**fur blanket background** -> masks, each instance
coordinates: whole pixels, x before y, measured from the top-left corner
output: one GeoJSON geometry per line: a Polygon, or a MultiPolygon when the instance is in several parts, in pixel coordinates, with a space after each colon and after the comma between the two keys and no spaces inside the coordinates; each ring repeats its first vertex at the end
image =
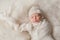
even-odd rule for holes
{"type": "Polygon", "coordinates": [[[0,29],[0,34],[1,36],[0,36],[0,40],[18,40],[19,39],[19,36],[18,36],[19,35],[16,31],[13,31],[14,28],[13,27],[15,27],[15,26],[19,26],[19,24],[23,23],[23,22],[27,22],[28,20],[27,20],[27,14],[30,7],[34,5],[39,5],[41,10],[43,11],[43,14],[45,14],[49,21],[49,20],[53,28],[53,34],[56,40],[60,40],[60,32],[59,31],[60,31],[60,0],[0,0],[0,27],[1,29],[0,29]],[[23,20],[23,19],[25,19],[23,20]],[[12,26],[14,26],[12,27],[12,26]],[[8,38],[7,38],[8,37],[8,38]],[[15,39],[16,38],[16,39],[15,39]]]}

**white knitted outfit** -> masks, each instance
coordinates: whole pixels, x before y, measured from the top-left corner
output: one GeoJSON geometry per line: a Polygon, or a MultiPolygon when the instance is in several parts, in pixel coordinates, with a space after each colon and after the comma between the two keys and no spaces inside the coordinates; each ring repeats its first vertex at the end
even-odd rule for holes
{"type": "Polygon", "coordinates": [[[48,22],[44,19],[43,21],[39,21],[41,22],[34,24],[36,23],[29,23],[31,22],[23,24],[20,26],[20,30],[21,32],[26,31],[28,31],[31,37],[31,40],[53,40],[52,36],[51,38],[50,30],[50,26],[48,22]]]}

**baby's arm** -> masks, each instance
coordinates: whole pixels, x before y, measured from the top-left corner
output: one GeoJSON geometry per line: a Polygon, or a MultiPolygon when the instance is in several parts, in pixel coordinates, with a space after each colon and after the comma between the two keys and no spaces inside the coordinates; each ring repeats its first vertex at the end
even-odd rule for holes
{"type": "Polygon", "coordinates": [[[27,31],[25,22],[24,24],[20,25],[19,30],[20,32],[27,31]]]}

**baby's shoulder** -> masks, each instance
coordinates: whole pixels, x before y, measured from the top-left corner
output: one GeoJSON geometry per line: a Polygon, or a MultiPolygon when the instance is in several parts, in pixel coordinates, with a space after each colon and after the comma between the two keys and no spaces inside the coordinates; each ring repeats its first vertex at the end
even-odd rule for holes
{"type": "Polygon", "coordinates": [[[49,21],[46,19],[45,19],[41,22],[44,24],[49,24],[49,21]]]}
{"type": "Polygon", "coordinates": [[[31,23],[23,23],[19,26],[21,27],[22,26],[26,26],[30,24],[31,23]]]}

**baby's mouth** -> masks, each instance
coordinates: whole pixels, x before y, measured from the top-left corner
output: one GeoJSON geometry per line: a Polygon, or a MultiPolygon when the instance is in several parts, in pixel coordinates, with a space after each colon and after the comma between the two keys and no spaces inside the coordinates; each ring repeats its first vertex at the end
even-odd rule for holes
{"type": "Polygon", "coordinates": [[[32,21],[35,23],[36,22],[40,22],[37,20],[32,21]]]}

